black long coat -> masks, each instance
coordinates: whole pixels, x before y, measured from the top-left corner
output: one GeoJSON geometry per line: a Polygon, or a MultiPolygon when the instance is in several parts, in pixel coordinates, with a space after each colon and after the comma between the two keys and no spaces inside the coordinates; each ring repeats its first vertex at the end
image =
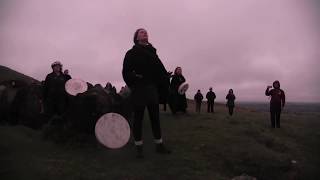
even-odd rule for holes
{"type": "Polygon", "coordinates": [[[185,111],[187,107],[186,95],[184,94],[182,95],[178,93],[178,89],[180,85],[186,81],[183,75],[178,75],[176,74],[172,76],[172,79],[170,85],[170,92],[169,103],[170,107],[173,112],[181,111],[185,111]]]}
{"type": "Polygon", "coordinates": [[[169,77],[167,71],[158,56],[155,48],[151,44],[144,46],[136,44],[126,53],[123,64],[123,68],[122,72],[123,78],[127,85],[133,92],[133,99],[140,100],[147,98],[151,98],[151,101],[163,103],[167,98],[168,94],[169,82],[169,77]],[[156,92],[144,92],[145,87],[149,87],[153,85],[156,89],[156,92]],[[149,97],[145,97],[146,94],[149,97]]]}

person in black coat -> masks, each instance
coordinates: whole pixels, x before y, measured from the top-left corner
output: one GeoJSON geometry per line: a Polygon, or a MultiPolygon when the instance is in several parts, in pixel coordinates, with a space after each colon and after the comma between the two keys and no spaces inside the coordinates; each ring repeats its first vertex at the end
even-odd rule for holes
{"type": "Polygon", "coordinates": [[[210,86],[209,91],[206,95],[207,103],[207,112],[210,113],[214,113],[214,101],[216,97],[215,93],[212,91],[212,86],[211,88],[210,86]]]}
{"type": "Polygon", "coordinates": [[[65,111],[67,107],[67,94],[65,90],[65,84],[68,79],[67,78],[62,72],[62,65],[58,60],[51,65],[53,72],[47,75],[44,82],[43,91],[43,98],[45,105],[45,113],[50,117],[54,115],[59,115],[61,116],[65,111]]]}
{"type": "Polygon", "coordinates": [[[196,112],[200,113],[202,101],[203,99],[203,95],[202,95],[200,90],[198,90],[194,97],[194,98],[196,105],[196,112]]]}
{"type": "Polygon", "coordinates": [[[174,74],[172,77],[170,85],[170,91],[169,102],[170,108],[173,114],[174,114],[177,112],[186,112],[187,104],[186,95],[184,94],[179,94],[178,90],[180,85],[186,81],[183,75],[182,74],[182,69],[181,67],[177,67],[174,72],[174,74]]]}
{"type": "Polygon", "coordinates": [[[229,91],[226,97],[227,101],[227,104],[226,104],[229,110],[229,115],[231,116],[233,115],[233,111],[235,106],[235,102],[234,104],[236,98],[234,94],[232,89],[229,89],[229,91]]]}
{"type": "Polygon", "coordinates": [[[169,75],[157,54],[155,49],[148,41],[148,35],[146,29],[137,29],[134,35],[134,45],[132,49],[128,50],[124,58],[122,74],[125,82],[132,92],[132,100],[134,109],[133,132],[135,143],[137,150],[137,158],[143,158],[142,124],[145,109],[147,106],[151,122],[153,134],[156,145],[156,152],[164,154],[171,153],[164,145],[161,132],[159,116],[159,104],[162,100],[162,98],[166,98],[169,85],[169,75]]]}
{"type": "Polygon", "coordinates": [[[280,128],[280,115],[282,110],[285,105],[285,94],[283,90],[281,89],[280,88],[280,82],[278,81],[274,81],[273,83],[273,89],[270,90],[271,87],[272,89],[272,86],[268,86],[265,92],[266,97],[267,96],[271,96],[270,105],[271,123],[272,128],[276,128],[274,127],[280,128]]]}
{"type": "Polygon", "coordinates": [[[63,72],[66,77],[67,80],[73,79],[72,78],[69,73],[69,70],[67,69],[65,69],[64,72],[63,72]]]}

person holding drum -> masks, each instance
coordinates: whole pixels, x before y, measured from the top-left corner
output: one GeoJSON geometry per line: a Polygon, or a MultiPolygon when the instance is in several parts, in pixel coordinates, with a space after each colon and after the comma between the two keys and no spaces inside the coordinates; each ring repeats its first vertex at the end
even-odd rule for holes
{"type": "Polygon", "coordinates": [[[280,116],[281,112],[285,105],[285,94],[283,90],[281,89],[280,88],[280,82],[278,81],[274,81],[273,83],[273,89],[270,90],[271,87],[272,89],[272,86],[267,86],[265,93],[266,96],[271,96],[270,105],[271,123],[272,128],[280,128],[280,116]]]}
{"type": "Polygon", "coordinates": [[[174,74],[172,77],[170,85],[170,94],[169,103],[172,113],[174,114],[177,112],[181,112],[185,113],[186,111],[187,106],[187,102],[185,93],[181,94],[178,91],[181,84],[182,84],[186,81],[183,75],[182,74],[182,69],[181,67],[177,67],[174,72],[174,74]]]}
{"type": "Polygon", "coordinates": [[[127,52],[124,59],[122,72],[123,78],[127,85],[131,90],[132,100],[134,108],[133,133],[137,152],[137,158],[143,158],[142,124],[145,108],[148,109],[150,119],[154,138],[156,146],[156,153],[169,154],[171,151],[167,149],[164,145],[161,132],[159,114],[159,97],[163,97],[163,94],[166,94],[169,86],[169,75],[157,54],[156,50],[148,40],[148,34],[146,30],[141,28],[134,33],[134,46],[129,50],[127,52]]]}
{"type": "Polygon", "coordinates": [[[67,104],[67,94],[65,90],[65,84],[68,79],[67,78],[63,73],[62,70],[62,66],[61,62],[57,61],[51,64],[53,72],[52,72],[46,76],[44,83],[43,90],[43,96],[45,107],[45,113],[50,117],[54,115],[61,115],[65,112],[67,104]]]}
{"type": "Polygon", "coordinates": [[[233,110],[235,106],[235,103],[234,102],[236,98],[233,92],[233,89],[229,89],[229,91],[226,97],[227,101],[226,107],[227,106],[229,110],[229,115],[232,116],[233,114],[233,110]]]}

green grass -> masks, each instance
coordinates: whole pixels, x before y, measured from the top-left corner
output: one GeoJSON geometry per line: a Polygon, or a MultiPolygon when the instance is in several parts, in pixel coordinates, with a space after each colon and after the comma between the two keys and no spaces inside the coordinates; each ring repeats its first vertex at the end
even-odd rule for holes
{"type": "Polygon", "coordinates": [[[36,131],[20,126],[13,127],[5,126],[0,126],[0,179],[64,179],[68,180],[95,179],[110,179],[139,180],[150,179],[154,180],[173,179],[212,179],[219,180],[229,179],[244,173],[256,177],[260,180],[295,179],[319,179],[320,153],[320,126],[319,113],[282,114],[282,129],[269,129],[269,114],[240,108],[236,109],[234,117],[228,117],[225,105],[216,105],[216,114],[208,114],[203,111],[200,115],[193,113],[194,108],[192,104],[187,115],[180,114],[173,116],[168,112],[161,112],[161,120],[164,139],[168,147],[173,150],[173,154],[167,155],[159,155],[155,153],[150,124],[147,115],[144,122],[145,159],[136,159],[134,146],[131,140],[124,148],[116,150],[108,150],[97,143],[85,144],[74,143],[70,144],[57,144],[42,139],[41,131],[36,131]],[[296,160],[298,164],[292,164],[290,160],[296,160]]]}

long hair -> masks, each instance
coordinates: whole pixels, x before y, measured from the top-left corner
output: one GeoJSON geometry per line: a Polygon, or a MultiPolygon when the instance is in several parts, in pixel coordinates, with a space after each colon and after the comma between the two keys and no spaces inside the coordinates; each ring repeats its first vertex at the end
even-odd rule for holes
{"type": "Polygon", "coordinates": [[[140,30],[144,30],[144,28],[140,28],[136,30],[134,34],[133,40],[134,44],[138,44],[138,42],[137,37],[140,30]]]}
{"type": "Polygon", "coordinates": [[[176,67],[174,71],[174,75],[177,75],[177,70],[182,68],[180,67],[176,67]]]}

